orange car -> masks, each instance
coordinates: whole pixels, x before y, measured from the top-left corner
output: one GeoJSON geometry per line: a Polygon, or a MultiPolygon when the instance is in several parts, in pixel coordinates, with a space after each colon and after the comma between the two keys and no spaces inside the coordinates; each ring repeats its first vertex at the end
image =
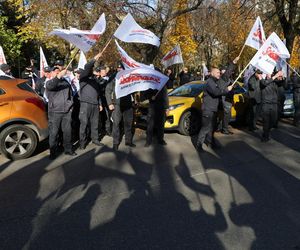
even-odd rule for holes
{"type": "Polygon", "coordinates": [[[0,150],[3,155],[13,160],[26,158],[32,155],[36,148],[38,143],[39,142],[48,137],[48,124],[44,102],[27,83],[26,80],[16,79],[11,79],[7,80],[0,80],[0,150]]]}

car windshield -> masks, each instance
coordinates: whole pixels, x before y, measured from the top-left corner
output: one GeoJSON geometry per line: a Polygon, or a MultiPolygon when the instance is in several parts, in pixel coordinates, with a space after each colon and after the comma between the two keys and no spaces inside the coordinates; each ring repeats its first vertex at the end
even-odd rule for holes
{"type": "Polygon", "coordinates": [[[22,83],[21,83],[17,85],[18,87],[19,88],[26,91],[33,93],[37,93],[30,87],[28,82],[24,82],[22,83]]]}
{"type": "Polygon", "coordinates": [[[195,97],[202,93],[205,87],[205,84],[185,84],[175,89],[168,94],[169,96],[186,97],[195,97]]]}

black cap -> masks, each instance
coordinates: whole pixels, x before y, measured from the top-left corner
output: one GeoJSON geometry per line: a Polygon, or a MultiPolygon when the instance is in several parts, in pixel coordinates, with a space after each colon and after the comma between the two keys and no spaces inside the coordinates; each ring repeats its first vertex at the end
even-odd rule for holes
{"type": "Polygon", "coordinates": [[[4,72],[8,70],[10,70],[10,66],[7,64],[1,64],[0,67],[0,69],[4,72]]]}
{"type": "Polygon", "coordinates": [[[261,71],[262,70],[256,69],[255,73],[258,74],[263,74],[263,72],[261,71]]]}
{"type": "Polygon", "coordinates": [[[106,67],[104,66],[97,66],[95,67],[94,67],[93,71],[98,72],[100,72],[102,70],[106,70],[106,67]]]}
{"type": "Polygon", "coordinates": [[[74,74],[75,73],[81,74],[83,71],[83,69],[82,68],[78,68],[74,70],[74,74]]]}
{"type": "Polygon", "coordinates": [[[63,60],[56,60],[54,64],[54,65],[63,66],[64,66],[64,64],[63,60]]]}
{"type": "Polygon", "coordinates": [[[54,70],[59,69],[59,67],[55,66],[53,68],[52,66],[52,71],[56,71],[54,70]]]}
{"type": "Polygon", "coordinates": [[[46,73],[50,73],[52,70],[52,68],[47,66],[48,67],[44,67],[44,72],[46,73]]]}

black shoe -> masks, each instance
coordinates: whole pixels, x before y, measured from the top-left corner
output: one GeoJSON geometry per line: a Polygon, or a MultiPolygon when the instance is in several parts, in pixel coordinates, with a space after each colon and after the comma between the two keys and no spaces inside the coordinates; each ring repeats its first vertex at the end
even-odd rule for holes
{"type": "Polygon", "coordinates": [[[119,145],[117,144],[113,144],[113,149],[114,151],[118,151],[118,149],[119,145]]]}
{"type": "Polygon", "coordinates": [[[200,153],[206,152],[203,150],[203,148],[201,144],[197,144],[196,146],[196,150],[200,153]]]}
{"type": "Polygon", "coordinates": [[[230,135],[234,133],[228,130],[222,130],[221,133],[226,135],[230,135]]]}
{"type": "Polygon", "coordinates": [[[64,152],[65,155],[74,156],[78,155],[77,154],[76,152],[72,151],[68,151],[64,152]]]}
{"type": "Polygon", "coordinates": [[[54,153],[50,153],[49,158],[50,160],[54,160],[56,158],[56,154],[54,153]]]}
{"type": "Polygon", "coordinates": [[[92,143],[98,146],[104,146],[104,144],[97,140],[93,141],[92,142],[92,143]]]}
{"type": "Polygon", "coordinates": [[[150,142],[146,142],[144,146],[144,147],[148,147],[152,144],[150,142]]]}
{"type": "Polygon", "coordinates": [[[249,131],[253,131],[258,130],[258,127],[251,127],[250,126],[249,131]]]}
{"type": "Polygon", "coordinates": [[[261,140],[261,142],[266,142],[270,141],[270,138],[268,137],[262,137],[261,140]]]}
{"type": "Polygon", "coordinates": [[[163,140],[161,141],[160,141],[157,143],[164,146],[168,144],[163,140]]]}
{"type": "Polygon", "coordinates": [[[136,145],[132,143],[125,143],[126,146],[132,147],[136,147],[136,145]]]}

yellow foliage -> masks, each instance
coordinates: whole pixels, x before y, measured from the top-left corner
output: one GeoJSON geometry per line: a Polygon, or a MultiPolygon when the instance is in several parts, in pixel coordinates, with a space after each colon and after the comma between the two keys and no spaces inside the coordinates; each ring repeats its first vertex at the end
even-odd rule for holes
{"type": "Polygon", "coordinates": [[[293,49],[291,54],[291,58],[290,63],[293,68],[300,68],[300,36],[297,36],[295,40],[294,39],[294,44],[293,49]]]}
{"type": "MultiPolygon", "coordinates": [[[[184,14],[177,17],[172,23],[169,30],[168,34],[166,34],[166,38],[162,46],[162,52],[165,54],[174,47],[178,44],[180,45],[183,57],[183,59],[186,64],[190,64],[194,61],[194,57],[197,51],[197,44],[193,38],[193,32],[190,26],[190,18],[191,18],[190,14],[184,14]]],[[[177,0],[174,6],[174,11],[186,9],[188,5],[188,1],[186,0],[181,1],[177,0]]]]}

